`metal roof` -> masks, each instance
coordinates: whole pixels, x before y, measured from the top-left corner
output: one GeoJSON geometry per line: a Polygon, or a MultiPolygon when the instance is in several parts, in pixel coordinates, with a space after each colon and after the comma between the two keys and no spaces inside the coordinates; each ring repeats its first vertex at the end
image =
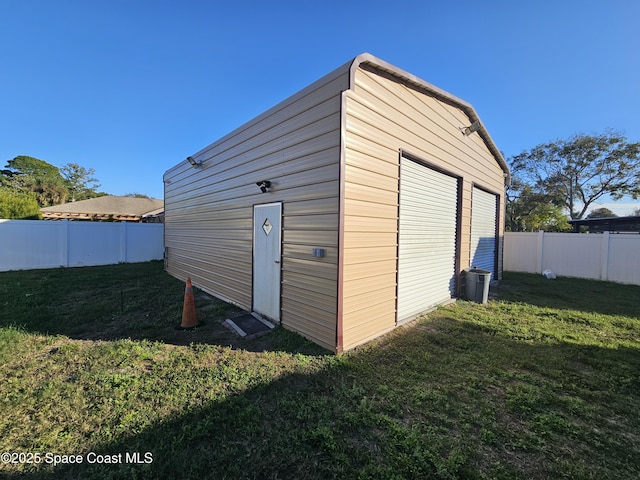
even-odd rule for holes
{"type": "Polygon", "coordinates": [[[480,126],[478,133],[498,162],[505,174],[506,183],[510,184],[510,170],[505,160],[474,108],[471,104],[440,88],[418,77],[380,59],[368,53],[364,53],[355,57],[351,65],[351,85],[354,84],[355,69],[364,65],[369,65],[377,69],[385,72],[403,81],[417,89],[444,102],[459,108],[468,115],[472,123],[479,122],[480,126]]]}
{"type": "MultiPolygon", "coordinates": [[[[478,133],[504,172],[505,184],[510,184],[510,170],[504,158],[471,104],[440,88],[420,78],[368,53],[362,53],[349,62],[339,67],[325,76],[335,76],[348,71],[350,76],[348,89],[352,89],[355,83],[355,73],[358,68],[371,68],[390,75],[421,92],[436,98],[444,102],[461,109],[469,117],[471,125],[477,121],[480,125],[478,133]]],[[[304,88],[226,135],[191,156],[197,161],[201,160],[207,151],[216,145],[246,129],[287,105],[306,95],[314,90],[321,79],[304,88]]],[[[187,162],[184,160],[165,172],[165,178],[169,171],[187,162]]]]}

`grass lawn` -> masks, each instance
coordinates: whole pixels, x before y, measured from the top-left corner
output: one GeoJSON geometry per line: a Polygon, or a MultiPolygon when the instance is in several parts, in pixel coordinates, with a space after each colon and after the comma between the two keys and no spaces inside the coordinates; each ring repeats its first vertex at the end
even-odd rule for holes
{"type": "Polygon", "coordinates": [[[332,355],[282,328],[255,340],[240,340],[219,324],[236,308],[197,293],[198,316],[206,325],[190,333],[174,329],[180,323],[184,285],[163,272],[161,262],[115,266],[0,273],[0,451],[26,454],[1,457],[0,475],[40,478],[352,479],[640,479],[640,287],[566,278],[547,280],[540,276],[507,273],[495,299],[483,306],[463,301],[440,309],[380,339],[340,356],[332,355]]]}

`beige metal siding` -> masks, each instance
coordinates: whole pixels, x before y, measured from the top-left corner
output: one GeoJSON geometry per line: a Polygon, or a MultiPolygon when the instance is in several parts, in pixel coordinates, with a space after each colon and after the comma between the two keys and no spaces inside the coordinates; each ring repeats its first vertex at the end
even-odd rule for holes
{"type": "Polygon", "coordinates": [[[281,322],[287,328],[299,332],[319,344],[334,351],[336,333],[338,213],[340,140],[340,92],[348,86],[348,69],[342,67],[287,100],[192,156],[203,163],[202,168],[194,169],[185,161],[165,173],[165,236],[168,249],[168,272],[180,278],[190,276],[196,285],[208,292],[245,309],[252,308],[252,205],[283,201],[281,322]],[[272,186],[270,193],[262,194],[255,182],[270,179],[272,186]],[[312,248],[323,248],[327,252],[323,258],[312,257],[312,248]]]}
{"type": "Polygon", "coordinates": [[[473,181],[495,192],[503,192],[503,170],[479,134],[464,137],[458,128],[471,124],[469,116],[461,109],[427,94],[363,63],[355,72],[355,85],[345,93],[346,115],[345,135],[344,226],[343,319],[343,346],[345,351],[393,328],[396,322],[398,179],[400,151],[404,151],[462,177],[461,212],[459,239],[459,270],[469,266],[471,189],[473,181]]]}
{"type": "Polygon", "coordinates": [[[359,121],[356,115],[363,110],[353,100],[353,92],[346,92],[346,107],[344,189],[343,294],[343,350],[349,349],[395,327],[398,196],[398,150],[376,139],[377,132],[369,124],[359,121]]]}

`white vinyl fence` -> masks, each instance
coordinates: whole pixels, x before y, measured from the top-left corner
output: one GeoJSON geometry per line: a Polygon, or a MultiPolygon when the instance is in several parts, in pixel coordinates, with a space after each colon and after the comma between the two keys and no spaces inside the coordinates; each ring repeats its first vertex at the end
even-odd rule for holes
{"type": "Polygon", "coordinates": [[[163,237],[164,225],[148,223],[106,222],[52,221],[30,220],[0,220],[0,271],[101,265],[149,261],[163,258],[163,237]]]}
{"type": "Polygon", "coordinates": [[[540,273],[546,270],[551,270],[558,275],[611,281],[621,283],[640,285],[640,234],[611,234],[607,232],[595,234],[563,233],[548,233],[541,231],[537,233],[526,233],[506,232],[504,236],[504,249],[503,258],[505,271],[540,273]]]}

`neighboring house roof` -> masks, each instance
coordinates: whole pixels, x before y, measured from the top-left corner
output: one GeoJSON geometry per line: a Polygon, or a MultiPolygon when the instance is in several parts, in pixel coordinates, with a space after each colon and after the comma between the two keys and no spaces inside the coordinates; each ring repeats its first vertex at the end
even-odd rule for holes
{"type": "Polygon", "coordinates": [[[626,216],[624,217],[611,217],[584,219],[570,220],[568,221],[573,227],[575,232],[579,232],[581,226],[586,226],[590,233],[607,231],[620,232],[640,232],[640,216],[626,216]]]}
{"type": "Polygon", "coordinates": [[[103,196],[95,198],[42,208],[41,213],[45,219],[57,219],[114,220],[138,221],[142,219],[162,214],[164,209],[164,201],[155,199],[113,196],[103,196]]]}

